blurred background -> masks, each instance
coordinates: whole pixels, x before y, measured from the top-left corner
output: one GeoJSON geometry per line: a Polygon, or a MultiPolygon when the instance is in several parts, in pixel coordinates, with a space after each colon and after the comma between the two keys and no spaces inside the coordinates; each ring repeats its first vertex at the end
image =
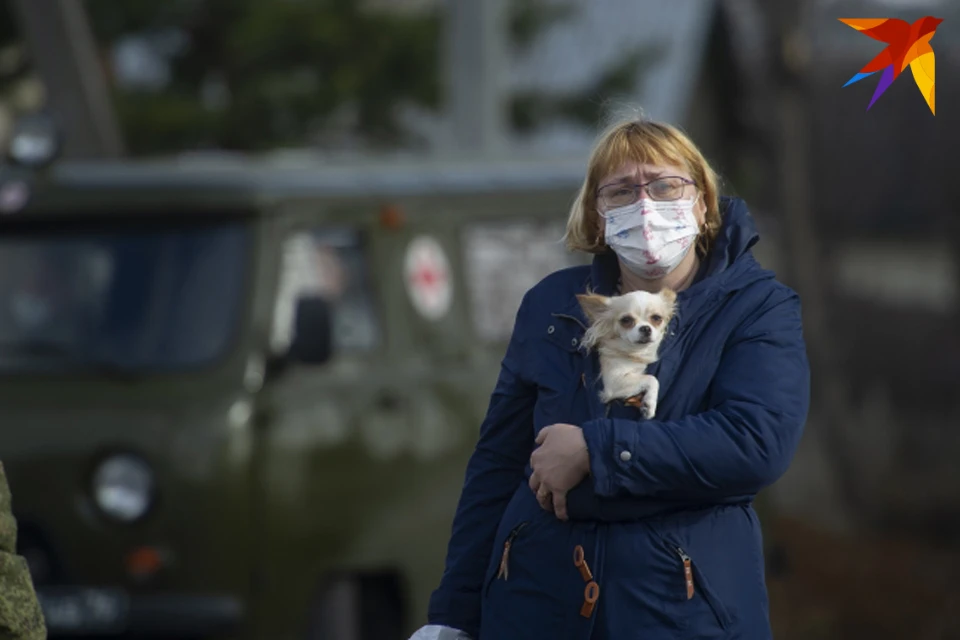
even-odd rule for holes
{"type": "Polygon", "coordinates": [[[960,214],[956,164],[960,3],[944,0],[128,0],[0,0],[0,180],[0,449],[20,525],[20,544],[42,597],[52,636],[82,632],[99,636],[388,638],[403,637],[424,621],[426,599],[438,580],[458,487],[521,294],[547,272],[584,259],[565,254],[558,240],[591,144],[605,117],[628,107],[690,132],[724,180],[724,193],[745,197],[762,233],[755,255],[802,295],[814,386],[813,404],[800,450],[789,472],[757,500],[765,530],[772,621],[777,639],[960,639],[960,214]],[[945,19],[932,41],[940,81],[935,117],[907,72],[867,111],[876,80],[842,86],[884,47],[837,20],[888,16],[913,22],[926,14],[945,19]],[[60,328],[29,335],[54,311],[67,315],[60,328]],[[49,283],[56,269],[72,274],[68,297],[49,283]],[[99,334],[78,329],[96,307],[99,334]],[[311,341],[303,329],[318,326],[329,336],[311,341]],[[202,410],[220,410],[215,429],[202,410]]]}

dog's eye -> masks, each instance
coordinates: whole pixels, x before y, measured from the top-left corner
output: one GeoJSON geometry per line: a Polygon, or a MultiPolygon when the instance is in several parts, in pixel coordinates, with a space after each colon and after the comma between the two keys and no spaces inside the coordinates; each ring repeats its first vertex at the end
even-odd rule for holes
{"type": "Polygon", "coordinates": [[[634,317],[628,315],[620,318],[619,322],[621,326],[628,329],[633,327],[635,323],[634,317]]]}
{"type": "Polygon", "coordinates": [[[655,314],[650,317],[650,321],[655,324],[660,324],[663,320],[662,316],[658,315],[659,314],[655,314]]]}

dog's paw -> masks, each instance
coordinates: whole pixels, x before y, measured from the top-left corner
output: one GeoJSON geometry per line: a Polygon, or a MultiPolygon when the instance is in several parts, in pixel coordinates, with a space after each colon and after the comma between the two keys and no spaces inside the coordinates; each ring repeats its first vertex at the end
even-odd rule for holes
{"type": "Polygon", "coordinates": [[[645,399],[639,406],[638,408],[641,415],[644,419],[651,419],[655,416],[656,408],[656,401],[649,401],[645,399]]]}
{"type": "Polygon", "coordinates": [[[659,389],[654,379],[647,383],[645,383],[640,386],[636,397],[638,401],[636,405],[641,415],[645,419],[651,419],[656,415],[657,401],[659,389]]]}

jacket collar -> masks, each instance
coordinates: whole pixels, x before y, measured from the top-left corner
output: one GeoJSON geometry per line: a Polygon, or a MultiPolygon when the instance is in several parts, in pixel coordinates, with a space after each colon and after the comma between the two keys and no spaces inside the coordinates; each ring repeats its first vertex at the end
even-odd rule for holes
{"type": "MultiPolygon", "coordinates": [[[[692,321],[715,306],[715,302],[728,293],[743,287],[757,280],[774,277],[771,272],[761,269],[752,256],[751,249],[760,239],[752,217],[742,199],[730,197],[720,197],[720,209],[723,222],[719,233],[710,252],[706,258],[706,268],[700,280],[678,294],[677,303],[677,327],[692,321]]],[[[581,287],[581,291],[591,290],[605,296],[614,295],[620,275],[620,268],[614,252],[608,251],[594,256],[588,277],[581,287]]],[[[587,326],[588,322],[576,298],[572,297],[553,315],[573,317],[581,326],[587,326]]]]}

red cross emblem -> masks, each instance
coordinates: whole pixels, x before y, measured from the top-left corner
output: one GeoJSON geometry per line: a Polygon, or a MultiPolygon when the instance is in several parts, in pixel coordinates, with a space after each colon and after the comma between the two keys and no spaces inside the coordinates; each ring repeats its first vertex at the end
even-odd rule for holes
{"type": "Polygon", "coordinates": [[[414,305],[420,313],[431,319],[438,319],[447,313],[452,295],[452,285],[449,275],[449,266],[440,244],[432,238],[421,237],[414,240],[408,248],[405,260],[405,270],[408,292],[414,305]]]}

